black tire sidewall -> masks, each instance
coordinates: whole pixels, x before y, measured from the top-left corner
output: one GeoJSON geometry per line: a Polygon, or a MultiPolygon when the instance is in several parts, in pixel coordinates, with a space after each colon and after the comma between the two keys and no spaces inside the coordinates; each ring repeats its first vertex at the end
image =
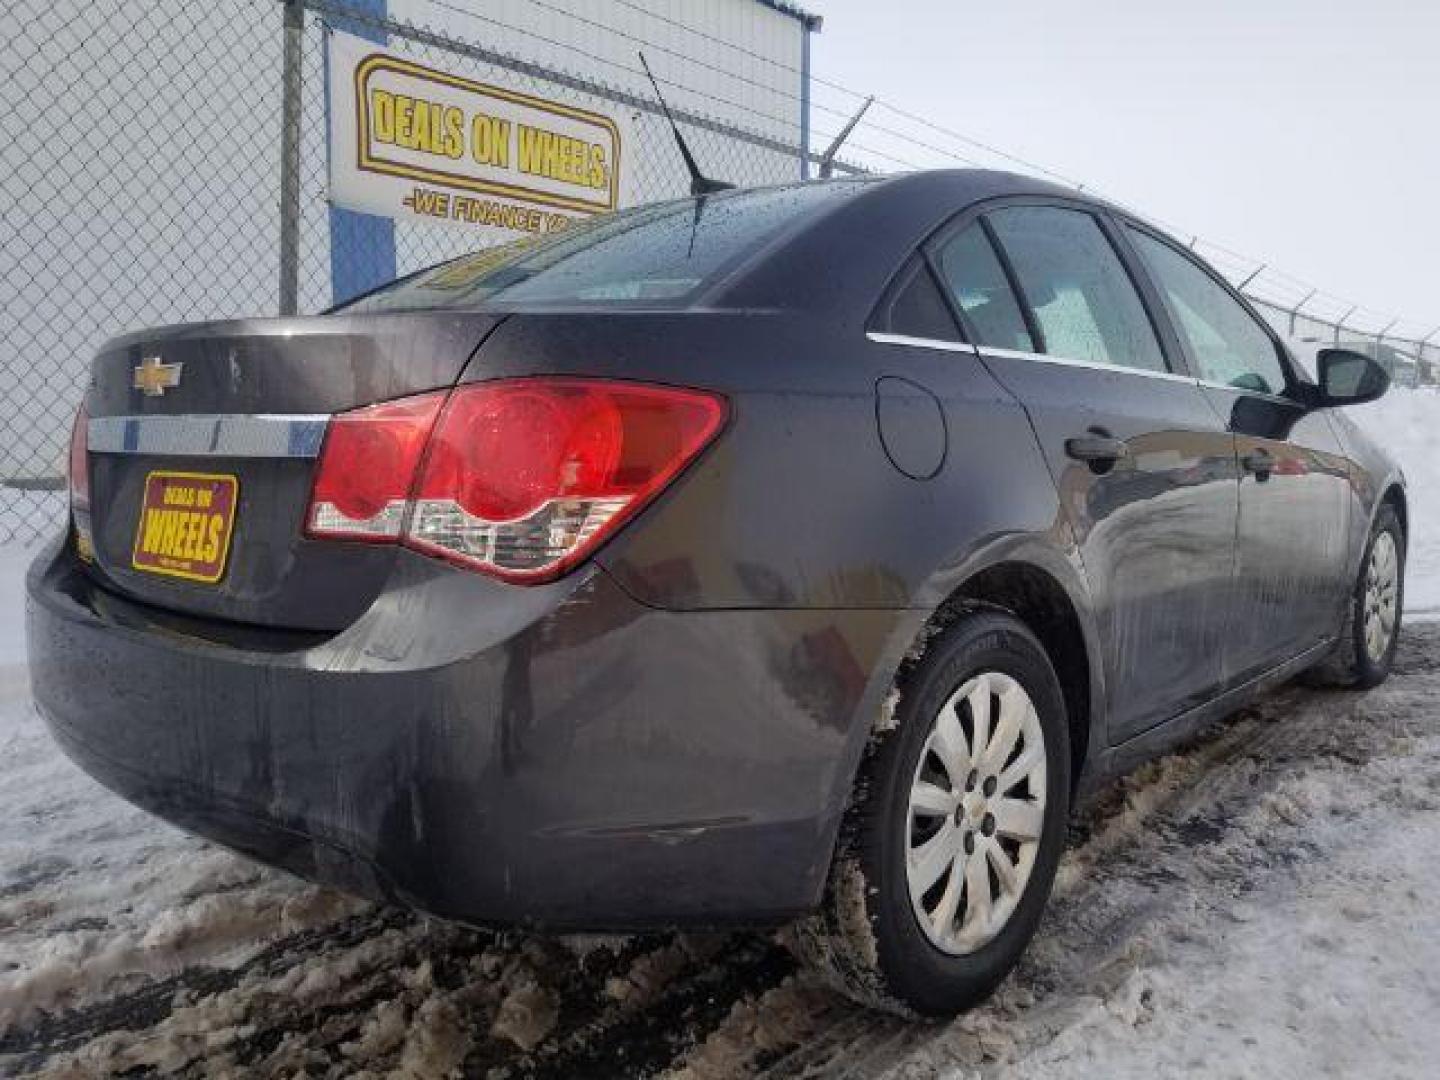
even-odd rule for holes
{"type": "Polygon", "coordinates": [[[937,640],[906,682],[896,714],[897,727],[876,772],[863,855],[867,877],[876,890],[870,902],[878,965],[893,994],[920,1013],[950,1015],[986,996],[1012,968],[1035,931],[1046,904],[1065,839],[1069,805],[1070,759],[1067,718],[1059,683],[1042,647],[1019,621],[1005,614],[985,612],[964,617],[937,640]],[[965,681],[984,670],[1002,672],[1018,680],[1034,702],[1044,735],[1047,755],[1047,801],[1040,848],[1022,899],[1001,933],[976,952],[961,956],[947,955],[932,944],[916,920],[908,892],[905,842],[910,788],[917,762],[939,709],[965,681]]]}

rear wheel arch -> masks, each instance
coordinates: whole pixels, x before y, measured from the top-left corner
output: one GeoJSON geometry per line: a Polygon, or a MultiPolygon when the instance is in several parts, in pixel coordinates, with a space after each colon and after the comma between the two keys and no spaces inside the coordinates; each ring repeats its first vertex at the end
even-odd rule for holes
{"type": "MultiPolygon", "coordinates": [[[[1053,573],[1029,561],[1005,560],[975,571],[953,590],[926,621],[895,678],[897,687],[902,687],[906,671],[924,652],[924,643],[970,611],[987,608],[1000,609],[1018,618],[1038,638],[1061,684],[1070,734],[1072,780],[1079,781],[1091,748],[1099,742],[1092,737],[1094,723],[1103,712],[1099,699],[1101,687],[1097,644],[1088,638],[1076,600],[1053,573]]],[[[1072,783],[1072,797],[1079,788],[1078,783],[1072,783]]]]}
{"type": "MultiPolygon", "coordinates": [[[[918,635],[896,682],[900,692],[869,742],[818,909],[789,928],[786,939],[810,973],[860,1002],[905,1014],[952,1015],[987,996],[1020,958],[1040,920],[1064,843],[1070,786],[1067,717],[1063,689],[1044,646],[1029,625],[1007,609],[962,593],[918,635]],[[951,717],[951,733],[936,742],[942,715],[951,717]],[[1014,711],[1016,692],[1030,719],[1014,711]]],[[[993,588],[997,574],[979,582],[993,588]]]]}

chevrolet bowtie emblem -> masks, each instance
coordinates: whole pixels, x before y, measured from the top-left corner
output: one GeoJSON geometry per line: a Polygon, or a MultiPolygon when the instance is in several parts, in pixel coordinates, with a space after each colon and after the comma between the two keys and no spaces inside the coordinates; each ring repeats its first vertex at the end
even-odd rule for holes
{"type": "Polygon", "coordinates": [[[167,389],[173,389],[179,385],[183,364],[179,363],[165,364],[157,357],[146,357],[133,370],[133,388],[140,390],[147,396],[162,396],[167,389]]]}

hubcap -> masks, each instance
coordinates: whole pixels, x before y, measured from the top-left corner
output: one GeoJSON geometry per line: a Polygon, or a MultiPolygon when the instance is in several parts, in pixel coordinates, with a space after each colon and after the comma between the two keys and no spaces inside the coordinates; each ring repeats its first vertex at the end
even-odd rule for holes
{"type": "Polygon", "coordinates": [[[983,672],[964,683],[938,710],[913,777],[906,823],[907,882],[915,917],[931,942],[946,953],[961,956],[979,949],[1002,931],[1021,899],[1038,852],[1046,801],[1046,760],[1043,733],[1033,702],[1019,682],[1005,673],[983,672]]]}
{"type": "Polygon", "coordinates": [[[1389,647],[1395,630],[1399,571],[1398,551],[1392,534],[1387,531],[1378,533],[1373,544],[1367,569],[1364,599],[1363,624],[1367,652],[1371,660],[1377,662],[1382,659],[1389,647]]]}

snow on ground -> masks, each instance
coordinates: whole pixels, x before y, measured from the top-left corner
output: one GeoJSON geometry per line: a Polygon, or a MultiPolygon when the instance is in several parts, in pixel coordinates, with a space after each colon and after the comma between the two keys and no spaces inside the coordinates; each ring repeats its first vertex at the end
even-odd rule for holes
{"type": "MultiPolygon", "coordinates": [[[[261,867],[173,829],[105,792],[60,755],[28,702],[20,624],[22,574],[31,552],[0,546],[0,1075],[97,1076],[129,1071],[175,1075],[445,1076],[880,1076],[919,1078],[1218,1075],[1431,1077],[1440,1051],[1440,719],[1440,622],[1409,626],[1393,680],[1366,695],[1288,689],[1112,787],[1078,817],[1048,917],[1021,967],[991,1003],[947,1025],[910,1024],[862,1011],[796,975],[788,955],[764,935],[696,935],[568,940],[473,931],[350,900],[261,867]]],[[[1412,483],[1411,608],[1440,608],[1440,396],[1398,391],[1356,417],[1402,458],[1412,483]]]]}
{"type": "Polygon", "coordinates": [[[168,828],[100,788],[60,754],[29,703],[23,646],[23,571],[35,552],[10,545],[0,549],[0,761],[5,777],[0,792],[0,994],[0,1033],[40,1011],[72,1005],[94,992],[135,985],[200,963],[242,961],[272,938],[336,918],[357,905],[332,893],[306,886],[168,828]]]}
{"type": "Polygon", "coordinates": [[[1231,1077],[1433,1077],[1439,1057],[1440,961],[1440,700],[1440,627],[1428,623],[1408,633],[1394,679],[1366,695],[1287,688],[1209,733],[1190,748],[1143,768],[1107,792],[1076,824],[1049,912],[1029,953],[992,1002],[947,1025],[912,1025],[807,1002],[793,983],[746,1001],[688,1057],[683,1075],[701,1080],[735,1075],[885,1077],[895,1080],[994,1078],[1226,1076],[1231,1077]],[[788,1053],[758,1053],[746,1044],[745,1032],[762,1031],[766,1045],[789,1042],[788,1053]]]}
{"type": "Polygon", "coordinates": [[[21,546],[0,544],[0,680],[22,672],[25,659],[22,611],[23,607],[23,575],[34,555],[34,549],[21,546]]]}
{"type": "Polygon", "coordinates": [[[1077,818],[1050,912],[1030,953],[993,1002],[949,1024],[914,1024],[866,1012],[797,977],[785,953],[764,936],[730,935],[565,940],[477,932],[346,901],[184,837],[100,791],[44,747],[40,725],[7,705],[5,759],[20,758],[19,783],[6,786],[4,816],[24,824],[0,852],[0,1075],[95,1076],[134,1070],[170,1075],[607,1077],[886,1076],[896,1080],[1159,1075],[1428,1077],[1440,1055],[1440,907],[1440,625],[1427,623],[1407,633],[1394,679],[1368,694],[1288,689],[1111,788],[1077,818]]]}

